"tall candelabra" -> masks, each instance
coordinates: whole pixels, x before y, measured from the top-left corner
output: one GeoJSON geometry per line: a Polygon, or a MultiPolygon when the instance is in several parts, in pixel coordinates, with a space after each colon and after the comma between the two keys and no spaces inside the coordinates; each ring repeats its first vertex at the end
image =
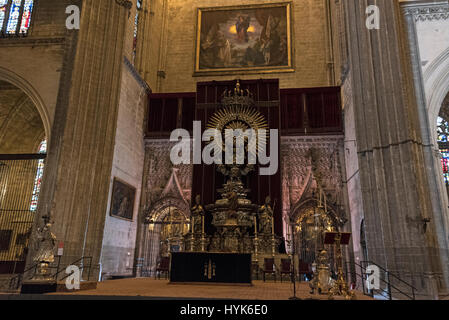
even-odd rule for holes
{"type": "Polygon", "coordinates": [[[259,242],[257,226],[257,219],[255,215],[254,217],[254,229],[255,233],[254,244],[254,248],[255,262],[258,263],[258,250],[259,242]]]}
{"type": "Polygon", "coordinates": [[[337,268],[338,269],[337,274],[337,278],[329,291],[329,295],[328,298],[332,300],[335,295],[345,296],[344,297],[349,300],[350,299],[355,300],[356,298],[354,292],[350,290],[348,285],[344,277],[343,268],[343,259],[341,247],[342,233],[338,232],[335,237],[336,258],[337,268]]]}
{"type": "Polygon", "coordinates": [[[204,216],[202,216],[202,225],[201,242],[201,251],[204,252],[205,250],[205,245],[206,241],[204,227],[204,216]]]}
{"type": "Polygon", "coordinates": [[[290,241],[291,247],[292,267],[292,272],[293,292],[293,296],[288,299],[290,300],[300,300],[296,295],[296,276],[295,257],[296,252],[295,247],[295,230],[292,228],[297,225],[294,221],[290,220],[289,226],[290,224],[292,240],[290,241]]]}

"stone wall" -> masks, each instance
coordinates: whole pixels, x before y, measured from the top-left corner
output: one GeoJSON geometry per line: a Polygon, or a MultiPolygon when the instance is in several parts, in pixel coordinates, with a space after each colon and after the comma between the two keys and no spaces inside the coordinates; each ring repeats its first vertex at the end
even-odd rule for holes
{"type": "Polygon", "coordinates": [[[447,18],[429,17],[422,16],[417,20],[416,25],[419,49],[423,71],[425,71],[439,55],[449,47],[449,30],[448,26],[449,22],[449,15],[446,10],[447,18]]]}
{"type": "Polygon", "coordinates": [[[356,130],[354,120],[354,107],[351,88],[351,77],[349,76],[345,81],[342,88],[342,98],[345,117],[345,128],[344,151],[346,170],[346,179],[344,182],[348,196],[348,204],[351,220],[352,243],[354,250],[354,258],[356,262],[364,261],[368,257],[365,257],[361,247],[361,225],[364,217],[363,212],[363,207],[360,182],[360,173],[357,152],[357,145],[356,130]]]}
{"type": "Polygon", "coordinates": [[[144,143],[143,139],[144,131],[144,116],[147,105],[147,91],[133,75],[134,71],[129,63],[124,63],[118,114],[118,119],[112,169],[110,181],[109,200],[106,215],[101,256],[102,273],[107,275],[116,274],[132,274],[139,206],[140,201],[144,156],[144,143]],[[136,188],[136,195],[134,201],[134,212],[132,221],[121,219],[110,215],[113,181],[115,177],[136,188]]]}
{"type": "MultiPolygon", "coordinates": [[[[192,92],[196,90],[196,82],[214,80],[219,81],[238,78],[247,79],[272,78],[280,78],[280,88],[314,87],[332,85],[334,81],[332,63],[333,57],[329,37],[327,0],[311,0],[293,1],[292,10],[292,32],[293,56],[295,72],[291,73],[278,73],[247,75],[243,74],[228,76],[193,77],[197,22],[197,7],[210,7],[240,5],[261,4],[260,0],[248,0],[243,2],[238,0],[221,1],[215,0],[188,1],[184,0],[174,0],[168,1],[154,0],[146,2],[142,19],[138,45],[140,47],[137,68],[144,77],[154,92],[192,92]],[[156,76],[159,71],[163,71],[163,76],[156,76]]],[[[275,0],[269,0],[262,3],[280,2],[275,0]]]]}

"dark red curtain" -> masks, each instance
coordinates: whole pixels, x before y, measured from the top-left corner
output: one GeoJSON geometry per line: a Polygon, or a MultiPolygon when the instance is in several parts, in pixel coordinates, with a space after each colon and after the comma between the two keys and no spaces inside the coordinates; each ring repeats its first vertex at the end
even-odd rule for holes
{"type": "Polygon", "coordinates": [[[178,128],[184,128],[191,131],[194,118],[195,106],[195,93],[170,93],[166,94],[149,94],[149,102],[147,126],[147,137],[161,138],[162,137],[169,137],[172,131],[178,128]]]}
{"type": "Polygon", "coordinates": [[[319,134],[340,134],[343,132],[342,109],[340,94],[340,87],[323,87],[321,88],[280,89],[281,101],[281,112],[282,118],[281,122],[282,135],[296,135],[319,134]]]}

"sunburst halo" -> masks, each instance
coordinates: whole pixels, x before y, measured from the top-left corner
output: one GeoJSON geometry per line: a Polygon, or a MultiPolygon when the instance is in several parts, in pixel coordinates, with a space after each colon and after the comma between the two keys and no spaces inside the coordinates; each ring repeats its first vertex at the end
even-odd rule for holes
{"type": "MultiPolygon", "coordinates": [[[[248,146],[250,151],[256,149],[256,156],[261,151],[265,150],[266,143],[268,136],[268,125],[264,116],[255,109],[249,106],[237,105],[230,106],[227,106],[217,111],[213,114],[208,122],[207,129],[216,129],[221,133],[223,141],[223,151],[224,149],[224,143],[226,140],[226,130],[228,129],[245,131],[249,129],[255,130],[256,134],[256,139],[251,142],[256,143],[256,148],[250,148],[254,145],[248,146]],[[265,133],[259,135],[259,130],[264,130],[265,133]]],[[[249,143],[247,138],[245,138],[245,145],[249,143]]],[[[210,143],[214,143],[212,139],[210,143]]]]}

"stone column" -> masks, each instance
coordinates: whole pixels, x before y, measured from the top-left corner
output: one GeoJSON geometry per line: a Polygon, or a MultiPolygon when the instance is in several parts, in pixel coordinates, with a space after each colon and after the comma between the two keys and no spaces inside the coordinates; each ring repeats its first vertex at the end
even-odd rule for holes
{"type": "Polygon", "coordinates": [[[347,0],[343,2],[348,42],[349,62],[349,71],[352,82],[352,94],[355,130],[357,143],[357,157],[360,170],[360,183],[369,259],[398,275],[418,288],[421,297],[433,298],[446,289],[444,280],[448,275],[442,265],[444,261],[442,253],[448,247],[442,247],[438,240],[435,218],[428,223],[426,232],[423,231],[424,219],[432,216],[432,204],[431,193],[436,191],[429,187],[425,166],[423,141],[415,96],[410,57],[407,47],[407,36],[402,23],[399,1],[383,0],[376,1],[381,13],[381,24],[379,30],[368,30],[365,25],[367,7],[373,1],[361,0],[347,0]]]}
{"type": "MultiPolygon", "coordinates": [[[[405,0],[402,8],[402,12],[408,39],[408,49],[410,53],[412,74],[415,87],[415,94],[419,119],[420,128],[423,141],[423,149],[425,165],[430,190],[434,190],[430,194],[433,209],[428,218],[435,220],[434,226],[442,260],[442,264],[445,274],[449,275],[449,260],[448,251],[443,248],[448,248],[448,234],[447,225],[448,219],[447,214],[448,202],[447,204],[446,188],[440,173],[439,166],[441,166],[438,146],[435,142],[431,131],[436,129],[436,124],[430,123],[429,121],[423,77],[416,24],[420,11],[427,11],[425,4],[408,4],[405,0]]],[[[446,284],[449,288],[449,278],[445,277],[446,284]]],[[[438,5],[434,4],[437,9],[441,4],[438,5]]],[[[431,8],[433,4],[427,4],[431,8]]],[[[445,1],[443,5],[448,5],[445,1]]]]}
{"type": "Polygon", "coordinates": [[[81,28],[68,36],[67,54],[61,79],[61,85],[56,111],[48,160],[48,168],[41,196],[41,211],[50,211],[54,222],[53,229],[58,241],[64,241],[64,251],[63,264],[68,264],[84,256],[93,256],[93,264],[97,266],[100,258],[104,224],[109,194],[109,189],[115,138],[123,56],[124,37],[129,17],[129,1],[115,0],[83,0],[81,12],[81,28]],[[43,210],[44,206],[48,206],[48,210],[43,210]]]}

